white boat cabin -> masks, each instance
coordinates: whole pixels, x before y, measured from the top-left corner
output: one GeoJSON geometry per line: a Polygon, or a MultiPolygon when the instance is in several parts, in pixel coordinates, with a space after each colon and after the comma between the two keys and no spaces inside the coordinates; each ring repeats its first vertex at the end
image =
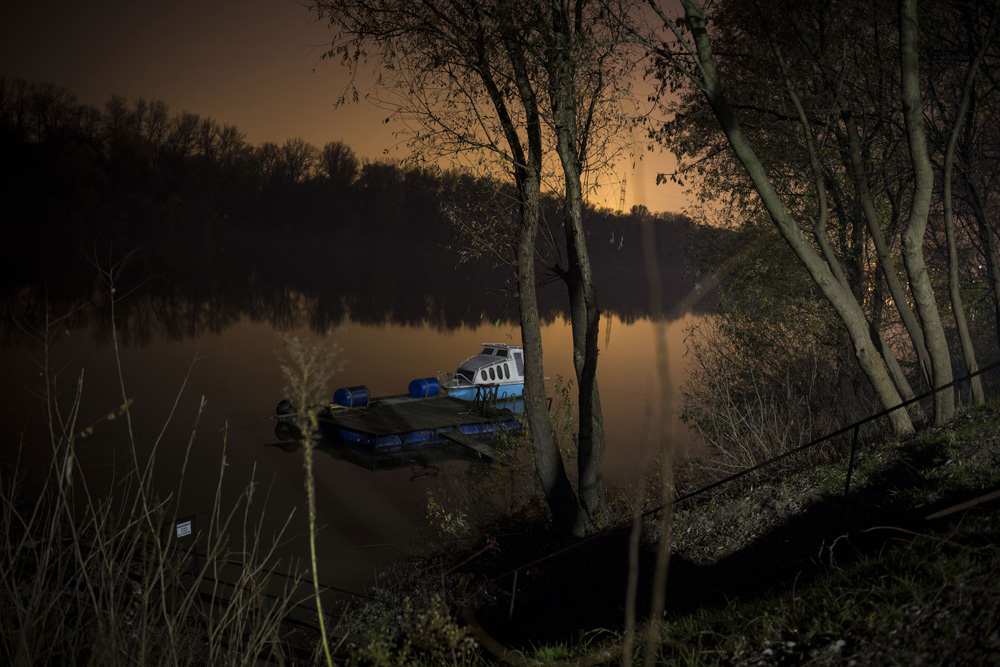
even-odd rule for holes
{"type": "Polygon", "coordinates": [[[497,344],[484,344],[480,352],[462,363],[453,375],[453,379],[458,384],[486,385],[503,384],[521,384],[524,380],[524,371],[523,348],[519,345],[497,344]]]}

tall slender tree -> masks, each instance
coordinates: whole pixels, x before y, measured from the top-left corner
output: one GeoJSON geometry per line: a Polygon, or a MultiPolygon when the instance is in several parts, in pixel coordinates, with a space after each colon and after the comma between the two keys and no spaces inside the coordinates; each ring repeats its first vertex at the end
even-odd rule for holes
{"type": "MultiPolygon", "coordinates": [[[[953,321],[967,367],[976,367],[972,336],[965,321],[961,286],[969,272],[960,265],[951,174],[958,152],[962,186],[972,210],[976,198],[965,177],[983,170],[971,166],[970,131],[960,135],[961,126],[990,116],[970,113],[971,101],[987,87],[974,82],[996,81],[989,54],[994,40],[996,3],[987,6],[961,1],[923,6],[904,0],[893,6],[858,3],[851,0],[762,3],[757,0],[717,0],[708,8],[695,0],[682,0],[682,20],[671,17],[664,3],[648,0],[660,32],[645,33],[647,46],[655,55],[663,102],[675,115],[660,134],[682,158],[683,165],[699,174],[702,196],[725,195],[747,211],[762,206],[843,323],[859,363],[885,408],[913,395],[897,354],[916,362],[929,386],[947,387],[954,367],[944,327],[953,321]],[[937,275],[948,275],[953,317],[945,319],[940,312],[937,275]],[[883,279],[898,319],[881,302],[883,279]],[[894,331],[905,331],[911,346],[903,348],[894,331]],[[861,333],[866,319],[869,342],[861,333]]],[[[954,412],[954,392],[948,387],[934,396],[935,422],[947,421],[954,412]]],[[[997,259],[987,251],[986,265],[997,259]]],[[[899,419],[896,429],[909,428],[899,419]]]]}
{"type": "Polygon", "coordinates": [[[311,6],[337,31],[330,56],[338,57],[358,74],[367,62],[380,71],[374,94],[400,117],[410,121],[411,146],[492,173],[508,173],[517,188],[519,225],[512,241],[522,337],[525,350],[525,402],[534,444],[536,471],[557,522],[565,529],[578,534],[591,530],[602,513],[604,436],[596,385],[597,325],[599,317],[581,223],[582,173],[593,146],[600,102],[606,99],[607,86],[599,80],[584,92],[578,85],[583,78],[577,57],[593,26],[589,18],[600,16],[598,4],[588,16],[589,2],[505,2],[481,0],[428,0],[414,4],[397,0],[366,0],[359,2],[314,1],[311,6]],[[545,408],[540,326],[535,291],[535,259],[543,182],[557,153],[564,171],[568,264],[566,273],[573,306],[574,354],[581,392],[580,477],[581,504],[571,486],[545,408]],[[583,114],[576,107],[586,91],[592,104],[583,114]]]}
{"type": "MultiPolygon", "coordinates": [[[[596,154],[598,164],[608,157],[607,141],[617,135],[623,124],[624,116],[616,104],[611,105],[616,113],[609,115],[606,107],[623,92],[622,80],[629,76],[632,63],[623,37],[616,33],[619,22],[602,19],[609,6],[595,1],[550,0],[536,4],[537,24],[544,39],[544,50],[540,55],[546,76],[555,146],[562,167],[564,187],[564,227],[568,265],[563,273],[569,292],[574,350],[573,359],[578,385],[580,427],[578,441],[580,451],[578,473],[580,499],[589,516],[600,522],[605,512],[603,485],[603,461],[606,447],[604,426],[597,380],[598,342],[600,315],[583,222],[584,176],[596,154]]],[[[629,5],[615,4],[613,12],[627,11],[629,5]]]]}
{"type": "MultiPolygon", "coordinates": [[[[980,73],[980,67],[995,38],[1000,17],[1000,3],[993,2],[988,25],[976,48],[969,56],[953,118],[949,124],[942,168],[942,204],[948,259],[948,283],[952,309],[966,371],[971,374],[978,371],[978,364],[962,297],[953,195],[954,169],[959,140],[972,103],[976,80],[980,73]]],[[[978,406],[986,402],[981,378],[977,374],[970,382],[974,401],[978,406]]],[[[975,41],[975,30],[966,26],[971,39],[967,40],[971,47],[975,41]]]]}
{"type": "MultiPolygon", "coordinates": [[[[902,251],[911,290],[924,333],[924,341],[930,355],[932,381],[935,387],[943,387],[951,383],[953,378],[951,360],[936,300],[924,258],[924,240],[926,235],[934,181],[923,116],[923,101],[921,96],[917,41],[918,31],[916,0],[900,0],[899,8],[900,62],[900,82],[903,115],[906,137],[914,179],[914,188],[909,217],[903,233],[902,251]]],[[[954,413],[954,390],[950,388],[935,393],[935,422],[942,423],[950,420],[954,413]]]]}

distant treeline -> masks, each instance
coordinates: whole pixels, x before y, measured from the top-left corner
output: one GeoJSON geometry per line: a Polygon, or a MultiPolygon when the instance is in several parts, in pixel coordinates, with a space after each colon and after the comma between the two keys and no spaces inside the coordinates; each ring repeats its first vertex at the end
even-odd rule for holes
{"type": "MultiPolygon", "coordinates": [[[[15,236],[1,251],[7,268],[0,292],[17,311],[37,302],[42,288],[46,299],[78,304],[93,297],[97,276],[93,260],[108,263],[138,248],[129,265],[134,280],[143,282],[142,297],[156,299],[154,319],[166,319],[179,335],[223,327],[245,314],[291,325],[291,300],[308,302],[313,326],[320,328],[349,317],[359,321],[429,322],[446,327],[515,316],[503,291],[511,276],[501,261],[506,252],[501,229],[517,220],[512,198],[501,183],[457,172],[360,160],[346,144],[333,141],[320,149],[300,139],[251,145],[237,128],[187,112],[171,114],[163,102],[112,96],[102,109],[78,103],[72,93],[57,86],[0,78],[0,194],[15,236]],[[464,227],[484,230],[476,254],[455,220],[472,221],[464,227]]],[[[652,214],[639,206],[626,215],[589,207],[586,218],[602,309],[630,320],[647,315],[649,305],[641,264],[639,221],[649,215],[655,220],[668,311],[690,288],[683,248],[698,243],[696,228],[680,214],[652,214]]],[[[552,244],[544,244],[542,279],[556,284],[561,255],[560,203],[550,196],[544,207],[552,244]]],[[[566,292],[555,287],[543,290],[547,318],[563,312],[566,292]]]]}

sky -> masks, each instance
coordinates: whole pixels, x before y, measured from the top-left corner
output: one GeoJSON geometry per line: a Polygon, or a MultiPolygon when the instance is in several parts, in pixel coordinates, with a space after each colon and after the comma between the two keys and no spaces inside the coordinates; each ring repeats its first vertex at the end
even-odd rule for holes
{"type": "MultiPolygon", "coordinates": [[[[188,111],[236,126],[253,144],[299,137],[319,147],[333,140],[343,141],[364,159],[403,158],[408,154],[403,138],[394,135],[395,126],[384,122],[389,113],[366,101],[335,108],[334,103],[349,77],[338,61],[321,59],[333,35],[299,0],[111,0],[33,2],[4,0],[0,14],[0,76],[64,85],[84,103],[102,106],[112,95],[163,100],[173,113],[188,111]]],[[[620,166],[616,180],[626,179],[626,210],[638,202],[655,211],[680,211],[687,203],[679,187],[672,185],[654,186],[656,172],[670,169],[672,159],[660,152],[643,156],[633,171],[630,159],[620,166]]],[[[620,185],[607,188],[596,202],[617,209],[621,196],[620,185]]]]}

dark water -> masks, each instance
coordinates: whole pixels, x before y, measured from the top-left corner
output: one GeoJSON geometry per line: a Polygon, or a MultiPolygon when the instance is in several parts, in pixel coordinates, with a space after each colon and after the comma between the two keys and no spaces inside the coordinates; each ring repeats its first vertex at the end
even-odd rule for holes
{"type": "MultiPolygon", "coordinates": [[[[18,457],[22,469],[43,469],[50,457],[40,371],[47,357],[64,415],[80,388],[80,408],[74,431],[93,426],[93,433],[77,441],[77,452],[92,489],[110,489],[131,462],[129,443],[134,437],[140,462],[155,454],[154,479],[161,495],[178,493],[179,515],[194,517],[198,530],[206,530],[218,488],[226,508],[254,481],[256,507],[265,507],[264,534],[272,534],[292,515],[279,552],[287,568],[294,559],[307,560],[302,451],[276,437],[270,417],[283,394],[278,333],[320,340],[330,328],[344,364],[329,388],[365,384],[374,395],[404,393],[410,380],[452,370],[484,342],[521,342],[518,326],[502,315],[511,308],[500,291],[478,287],[477,275],[494,287],[504,279],[483,269],[433,265],[433,256],[417,269],[409,259],[404,274],[392,275],[383,259],[378,277],[368,276],[364,290],[352,291],[336,277],[335,266],[313,265],[311,282],[302,280],[309,268],[297,265],[287,273],[300,282],[284,282],[271,246],[246,244],[218,260],[135,259],[116,274],[114,328],[106,284],[88,262],[54,268],[50,282],[8,286],[5,346],[0,352],[5,475],[18,457]],[[447,298],[436,299],[408,275],[434,275],[433,284],[447,285],[447,298]],[[133,400],[130,422],[106,419],[126,398],[133,400]],[[71,312],[47,331],[48,345],[41,341],[47,308],[49,321],[71,312]],[[122,361],[119,377],[115,340],[122,361]]],[[[418,541],[434,538],[426,522],[428,491],[445,504],[461,495],[471,463],[460,460],[402,462],[394,469],[384,461],[378,465],[328,449],[318,453],[315,471],[322,580],[334,586],[356,591],[373,582],[377,572],[418,541]]],[[[627,488],[642,475],[652,452],[651,436],[659,413],[653,355],[653,327],[620,272],[607,286],[598,372],[608,437],[607,484],[627,488]],[[616,290],[629,294],[625,308],[614,302],[616,290]]],[[[560,378],[572,378],[570,327],[557,306],[548,306],[543,334],[546,372],[552,392],[560,378]]],[[[700,315],[688,313],[670,322],[668,335],[674,384],[683,380],[684,331],[700,315]]],[[[558,305],[564,293],[558,284],[543,288],[544,301],[558,305]]],[[[671,297],[675,302],[687,289],[678,284],[671,297]]],[[[641,277],[629,276],[632,285],[641,285],[641,277]]]]}

